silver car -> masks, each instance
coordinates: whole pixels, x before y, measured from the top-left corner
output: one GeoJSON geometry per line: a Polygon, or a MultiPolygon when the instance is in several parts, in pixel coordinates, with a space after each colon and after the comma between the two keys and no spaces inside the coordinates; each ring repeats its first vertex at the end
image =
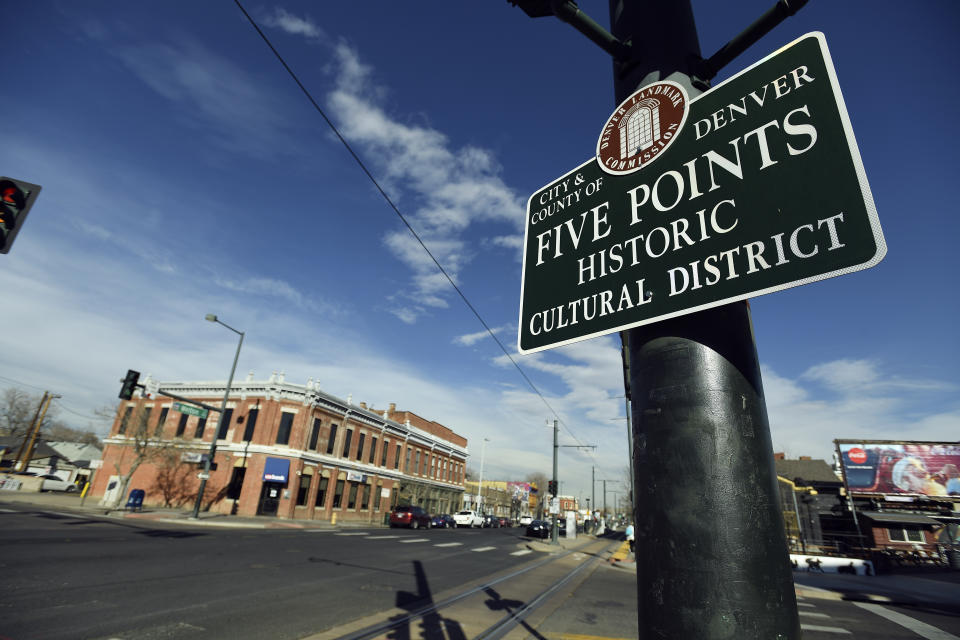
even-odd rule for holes
{"type": "Polygon", "coordinates": [[[55,491],[76,492],[78,489],[77,485],[52,474],[39,475],[43,480],[41,487],[41,491],[55,491]]]}

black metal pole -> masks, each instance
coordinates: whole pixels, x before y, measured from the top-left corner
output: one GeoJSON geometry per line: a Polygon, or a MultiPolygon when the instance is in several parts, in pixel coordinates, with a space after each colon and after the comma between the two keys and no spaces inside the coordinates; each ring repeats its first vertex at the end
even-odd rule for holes
{"type": "MultiPolygon", "coordinates": [[[[633,425],[634,506],[640,638],[774,638],[786,640],[800,639],[800,628],[776,481],[768,421],[748,305],[741,302],[627,331],[633,425]]],[[[610,0],[611,31],[620,41],[632,43],[630,61],[614,63],[616,105],[645,83],[668,78],[684,85],[692,96],[698,93],[691,81],[701,56],[690,0],[610,0]]]]}
{"type": "MultiPolygon", "coordinates": [[[[553,486],[556,487],[557,495],[559,495],[558,470],[558,421],[554,419],[553,428],[553,486]]],[[[551,498],[551,543],[555,545],[558,544],[558,534],[559,530],[558,517],[558,513],[553,513],[552,502],[553,498],[551,498]]]]}

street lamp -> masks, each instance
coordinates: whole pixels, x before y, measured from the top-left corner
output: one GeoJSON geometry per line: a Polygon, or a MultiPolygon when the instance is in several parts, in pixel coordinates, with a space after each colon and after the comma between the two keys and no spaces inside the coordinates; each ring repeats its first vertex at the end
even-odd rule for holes
{"type": "Polygon", "coordinates": [[[215,454],[218,435],[223,428],[227,402],[244,337],[244,333],[220,321],[215,314],[207,314],[204,319],[222,325],[240,336],[235,356],[227,384],[220,411],[220,418],[212,437],[209,452],[204,464],[204,470],[200,478],[200,484],[197,498],[192,515],[193,519],[198,519],[207,480],[215,454]]]}
{"type": "Polygon", "coordinates": [[[482,501],[482,488],[483,474],[485,451],[485,444],[490,440],[487,438],[483,438],[482,442],[481,461],[478,489],[477,502],[479,514],[484,516],[482,501]]]}

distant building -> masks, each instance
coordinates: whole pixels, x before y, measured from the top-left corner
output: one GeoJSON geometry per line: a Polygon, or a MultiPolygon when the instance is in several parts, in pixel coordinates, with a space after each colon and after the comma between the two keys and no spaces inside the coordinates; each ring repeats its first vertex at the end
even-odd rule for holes
{"type": "Polygon", "coordinates": [[[391,406],[379,411],[362,403],[356,405],[323,392],[310,379],[305,386],[285,382],[281,373],[265,381],[254,381],[252,373],[245,381],[233,383],[223,425],[216,411],[201,419],[176,410],[174,400],[157,389],[219,408],[226,382],[146,382],[147,389],[156,393],[120,403],[109,437],[104,440],[103,465],[92,486],[91,495],[110,505],[119,497],[121,474],[127,473],[139,442],[146,436],[147,454],[125,490],[144,489],[146,505],[186,507],[194,504],[199,486],[197,477],[213,437],[217,437],[217,452],[205,492],[204,510],[248,516],[258,515],[292,519],[383,522],[386,514],[397,504],[416,504],[433,513],[454,511],[461,505],[468,441],[445,426],[391,406]]]}

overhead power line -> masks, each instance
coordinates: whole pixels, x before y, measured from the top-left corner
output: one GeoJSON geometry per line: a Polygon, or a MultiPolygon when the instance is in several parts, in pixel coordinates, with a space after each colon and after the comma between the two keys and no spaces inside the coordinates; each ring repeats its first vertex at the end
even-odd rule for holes
{"type": "Polygon", "coordinates": [[[362,160],[321,107],[256,22],[246,10],[239,0],[234,0],[237,6],[306,97],[374,186],[436,266],[465,304],[533,391],[538,396],[564,429],[578,444],[582,445],[581,441],[574,435],[533,382],[494,333],[486,322],[458,285],[453,280],[390,197],[381,186],[362,160]]]}

